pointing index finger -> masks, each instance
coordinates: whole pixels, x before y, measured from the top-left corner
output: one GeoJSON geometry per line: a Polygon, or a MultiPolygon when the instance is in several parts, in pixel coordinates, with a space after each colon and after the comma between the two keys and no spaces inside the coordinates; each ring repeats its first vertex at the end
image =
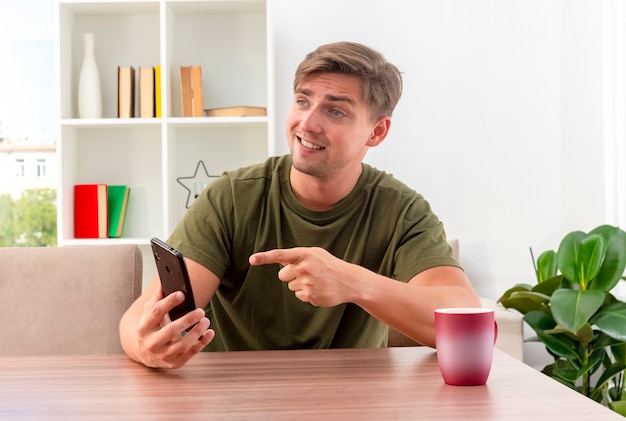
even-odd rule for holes
{"type": "Polygon", "coordinates": [[[249,261],[251,265],[259,265],[277,263],[284,265],[296,262],[300,257],[300,253],[295,249],[276,249],[263,252],[259,252],[254,254],[250,256],[249,261]]]}

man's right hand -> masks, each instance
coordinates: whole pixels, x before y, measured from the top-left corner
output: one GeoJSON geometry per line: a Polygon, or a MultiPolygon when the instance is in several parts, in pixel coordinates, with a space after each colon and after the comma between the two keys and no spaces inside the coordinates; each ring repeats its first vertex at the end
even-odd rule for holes
{"type": "Polygon", "coordinates": [[[215,333],[210,327],[210,321],[205,316],[204,310],[199,308],[174,321],[170,321],[168,312],[183,301],[184,297],[183,292],[177,291],[164,298],[160,284],[153,294],[148,298],[143,306],[143,311],[136,328],[138,360],[148,367],[163,368],[180,368],[191,358],[198,353],[213,340],[215,333]],[[192,326],[188,333],[184,331],[192,326]]]}

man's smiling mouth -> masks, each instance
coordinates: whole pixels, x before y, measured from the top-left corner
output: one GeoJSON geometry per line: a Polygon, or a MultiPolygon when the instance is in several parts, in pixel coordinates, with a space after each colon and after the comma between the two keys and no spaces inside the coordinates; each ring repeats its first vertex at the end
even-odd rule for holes
{"type": "Polygon", "coordinates": [[[308,149],[321,150],[325,149],[324,147],[308,142],[305,140],[299,137],[298,138],[299,140],[302,145],[308,149]]]}

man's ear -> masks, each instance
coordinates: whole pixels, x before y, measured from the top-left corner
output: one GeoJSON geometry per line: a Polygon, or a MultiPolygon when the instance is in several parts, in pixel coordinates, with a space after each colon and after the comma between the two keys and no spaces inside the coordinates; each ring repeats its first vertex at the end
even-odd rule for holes
{"type": "Polygon", "coordinates": [[[377,122],[373,128],[370,138],[368,141],[368,146],[373,147],[378,146],[386,137],[389,131],[391,124],[391,119],[387,116],[383,116],[385,117],[380,118],[377,122]]]}

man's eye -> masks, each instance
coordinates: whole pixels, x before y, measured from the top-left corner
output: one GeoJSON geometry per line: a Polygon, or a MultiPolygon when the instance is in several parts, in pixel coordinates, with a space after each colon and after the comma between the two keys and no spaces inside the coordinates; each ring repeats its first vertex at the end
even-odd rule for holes
{"type": "Polygon", "coordinates": [[[341,117],[345,115],[341,112],[337,110],[331,110],[331,115],[334,117],[341,117]]]}
{"type": "Polygon", "coordinates": [[[300,106],[305,107],[307,105],[307,101],[303,99],[298,99],[297,101],[296,99],[296,104],[300,106]]]}

